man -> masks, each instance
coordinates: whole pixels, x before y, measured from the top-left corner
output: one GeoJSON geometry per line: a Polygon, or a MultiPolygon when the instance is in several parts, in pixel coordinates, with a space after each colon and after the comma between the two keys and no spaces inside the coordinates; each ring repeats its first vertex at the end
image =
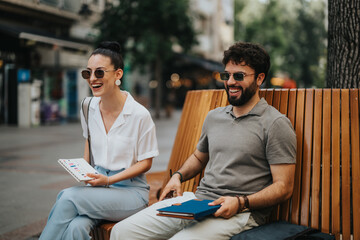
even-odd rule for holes
{"type": "Polygon", "coordinates": [[[226,70],[219,74],[224,83],[230,105],[212,110],[208,114],[204,122],[200,139],[195,151],[169,181],[160,197],[161,201],[116,224],[111,233],[111,239],[206,239],[227,239],[240,232],[262,224],[270,214],[271,207],[290,198],[292,194],[295,168],[296,144],[296,137],[290,121],[264,100],[259,98],[259,89],[266,77],[270,66],[270,57],[263,48],[255,44],[238,42],[225,51],[223,61],[226,70]],[[157,216],[157,209],[195,198],[214,200],[211,205],[222,205],[213,215],[200,221],[157,216]],[[181,182],[191,178],[205,168],[205,172],[195,194],[181,191],[181,182]],[[169,199],[164,198],[172,191],[176,191],[177,197],[169,199]]]}

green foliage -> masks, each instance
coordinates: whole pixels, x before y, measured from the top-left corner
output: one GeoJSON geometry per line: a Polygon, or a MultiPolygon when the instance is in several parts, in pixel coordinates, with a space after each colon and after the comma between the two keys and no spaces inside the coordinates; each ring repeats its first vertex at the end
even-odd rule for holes
{"type": "Polygon", "coordinates": [[[168,0],[164,1],[160,0],[120,0],[118,5],[108,5],[103,13],[102,17],[95,27],[99,29],[100,34],[96,40],[96,44],[104,40],[109,40],[118,41],[124,49],[124,53],[130,57],[130,61],[133,66],[141,67],[148,63],[153,62],[158,56],[163,60],[168,59],[172,54],[174,45],[180,46],[186,53],[196,41],[195,38],[195,32],[192,25],[192,21],[188,14],[188,0],[168,0]]]}
{"type": "MultiPolygon", "coordinates": [[[[242,16],[246,21],[242,21],[240,17],[234,20],[240,22],[240,28],[235,29],[236,40],[256,42],[264,46],[268,51],[272,60],[272,64],[269,79],[273,76],[285,75],[297,81],[298,86],[307,87],[317,86],[318,87],[324,87],[326,50],[325,42],[326,40],[324,2],[315,0],[304,0],[296,1],[297,5],[290,7],[289,1],[269,0],[263,3],[258,2],[260,14],[247,19],[242,16]]],[[[244,14],[246,0],[234,0],[245,5],[236,14],[244,14]]]]}

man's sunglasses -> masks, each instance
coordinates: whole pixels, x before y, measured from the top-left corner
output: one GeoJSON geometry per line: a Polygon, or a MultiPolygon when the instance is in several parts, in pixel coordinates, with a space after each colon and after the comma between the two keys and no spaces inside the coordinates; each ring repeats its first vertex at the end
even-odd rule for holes
{"type": "MultiPolygon", "coordinates": [[[[235,72],[237,73],[232,73],[233,77],[236,81],[243,81],[246,76],[255,75],[255,73],[253,74],[246,74],[242,72],[235,72]]],[[[220,72],[220,79],[224,81],[228,81],[230,79],[231,73],[225,72],[220,72]]]]}
{"type": "MultiPolygon", "coordinates": [[[[117,70],[108,70],[96,69],[94,72],[95,77],[98,78],[103,78],[105,74],[105,72],[115,71],[117,70]]],[[[81,73],[82,76],[85,80],[90,79],[92,72],[91,70],[85,69],[86,70],[82,70],[81,73]]]]}

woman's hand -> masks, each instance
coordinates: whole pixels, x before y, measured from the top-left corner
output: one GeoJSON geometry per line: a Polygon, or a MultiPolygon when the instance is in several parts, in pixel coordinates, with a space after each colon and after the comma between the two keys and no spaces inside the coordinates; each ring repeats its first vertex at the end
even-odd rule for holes
{"type": "Polygon", "coordinates": [[[234,197],[226,196],[225,197],[221,197],[214,201],[208,204],[212,206],[221,204],[221,206],[214,214],[215,217],[222,217],[227,219],[237,214],[239,207],[239,202],[237,198],[238,197],[234,197]]]}
{"type": "Polygon", "coordinates": [[[109,184],[109,178],[106,176],[102,174],[98,174],[88,173],[87,176],[92,178],[94,179],[85,182],[86,184],[90,184],[92,186],[108,186],[109,184]]]}

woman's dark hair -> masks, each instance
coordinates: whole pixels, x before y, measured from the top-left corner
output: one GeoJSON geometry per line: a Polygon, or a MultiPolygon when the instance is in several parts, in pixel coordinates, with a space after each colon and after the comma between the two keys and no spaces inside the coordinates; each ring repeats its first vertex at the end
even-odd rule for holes
{"type": "Polygon", "coordinates": [[[249,66],[255,70],[256,78],[258,74],[262,73],[266,74],[264,80],[265,80],[269,70],[270,66],[270,57],[264,48],[259,45],[251,43],[243,42],[237,42],[228,49],[229,50],[224,51],[224,56],[222,62],[225,66],[230,61],[235,64],[239,64],[243,62],[248,66],[249,66]]]}
{"type": "Polygon", "coordinates": [[[124,64],[123,59],[121,53],[121,48],[119,43],[114,41],[103,41],[105,42],[101,42],[97,48],[92,52],[91,56],[94,55],[100,54],[108,57],[111,59],[111,63],[113,64],[115,69],[124,69],[124,64]]]}

